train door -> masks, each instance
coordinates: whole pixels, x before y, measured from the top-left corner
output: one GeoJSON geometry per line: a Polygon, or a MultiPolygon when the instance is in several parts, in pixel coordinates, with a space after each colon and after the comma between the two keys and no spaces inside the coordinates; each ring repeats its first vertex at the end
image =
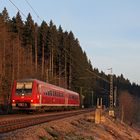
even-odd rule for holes
{"type": "Polygon", "coordinates": [[[65,93],[65,106],[68,106],[68,94],[65,93]]]}
{"type": "Polygon", "coordinates": [[[42,86],[40,85],[38,86],[39,92],[39,105],[42,106],[42,93],[43,89],[42,91],[42,86]]]}

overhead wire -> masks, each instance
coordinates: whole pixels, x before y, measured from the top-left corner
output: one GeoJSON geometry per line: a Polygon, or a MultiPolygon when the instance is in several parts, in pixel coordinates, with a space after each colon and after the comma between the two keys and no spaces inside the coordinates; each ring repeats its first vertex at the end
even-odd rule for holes
{"type": "Polygon", "coordinates": [[[20,13],[26,18],[25,14],[15,5],[15,3],[10,0],[9,1],[20,13]]]}
{"type": "Polygon", "coordinates": [[[25,0],[25,1],[28,5],[33,11],[37,17],[38,18],[42,21],[44,21],[42,19],[36,11],[27,0],[25,0]]]}

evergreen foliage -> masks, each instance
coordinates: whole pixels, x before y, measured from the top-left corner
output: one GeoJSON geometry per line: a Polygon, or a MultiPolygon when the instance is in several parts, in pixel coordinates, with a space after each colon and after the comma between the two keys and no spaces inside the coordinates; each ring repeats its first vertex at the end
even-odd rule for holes
{"type": "MultiPolygon", "coordinates": [[[[10,20],[6,9],[5,7],[0,16],[0,98],[0,102],[6,101],[9,97],[11,91],[13,80],[17,79],[28,78],[35,78],[66,88],[76,91],[80,93],[81,97],[84,96],[84,105],[88,107],[96,104],[97,97],[103,97],[103,103],[108,106],[109,84],[107,81],[109,81],[109,75],[107,75],[103,72],[99,72],[97,68],[93,68],[91,62],[88,58],[85,51],[83,51],[78,40],[74,35],[72,31],[68,32],[63,30],[61,26],[57,28],[51,19],[49,26],[44,20],[40,26],[35,23],[32,18],[31,14],[29,13],[25,22],[23,22],[20,14],[18,11],[17,15],[10,20]]],[[[128,79],[124,79],[123,75],[117,77],[114,74],[114,85],[117,86],[118,90],[127,90],[136,96],[140,97],[140,86],[135,84],[136,83],[131,84],[128,79]]]]}

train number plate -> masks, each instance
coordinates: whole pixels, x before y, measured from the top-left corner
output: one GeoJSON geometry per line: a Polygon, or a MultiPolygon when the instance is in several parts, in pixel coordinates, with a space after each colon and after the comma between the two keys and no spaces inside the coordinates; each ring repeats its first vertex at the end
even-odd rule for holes
{"type": "Polygon", "coordinates": [[[27,104],[25,103],[18,103],[18,106],[21,107],[27,107],[27,104]]]}

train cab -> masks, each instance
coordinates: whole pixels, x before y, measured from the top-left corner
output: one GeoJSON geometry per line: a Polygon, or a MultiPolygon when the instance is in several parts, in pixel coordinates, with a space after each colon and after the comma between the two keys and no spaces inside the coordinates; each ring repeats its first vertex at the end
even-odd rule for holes
{"type": "Polygon", "coordinates": [[[12,105],[13,109],[21,109],[22,111],[23,107],[25,109],[34,109],[35,107],[34,105],[36,101],[36,97],[37,98],[34,93],[37,93],[37,88],[34,88],[37,86],[35,86],[36,84],[34,80],[24,80],[19,81],[14,81],[14,83],[12,93],[12,105]]]}

